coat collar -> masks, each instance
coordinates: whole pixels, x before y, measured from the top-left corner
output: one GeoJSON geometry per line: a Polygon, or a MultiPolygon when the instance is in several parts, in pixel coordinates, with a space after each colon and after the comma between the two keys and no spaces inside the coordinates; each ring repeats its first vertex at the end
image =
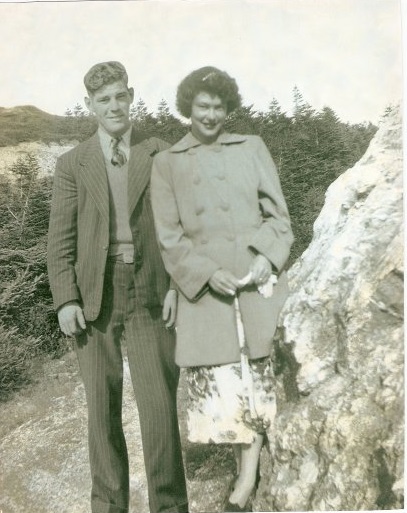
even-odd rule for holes
{"type": "MultiPolygon", "coordinates": [[[[191,148],[203,145],[190,131],[179,141],[168,150],[173,153],[177,153],[186,151],[191,148]]],[[[233,134],[225,132],[222,132],[216,141],[216,144],[220,144],[224,145],[240,143],[246,141],[247,137],[243,135],[237,134],[233,134]]]]}

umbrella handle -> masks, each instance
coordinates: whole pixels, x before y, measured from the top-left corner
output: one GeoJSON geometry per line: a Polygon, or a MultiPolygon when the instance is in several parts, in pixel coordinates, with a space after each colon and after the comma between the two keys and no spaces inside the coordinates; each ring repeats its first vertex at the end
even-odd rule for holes
{"type": "Polygon", "coordinates": [[[247,392],[247,396],[249,404],[252,419],[258,416],[256,411],[254,397],[254,387],[252,374],[250,370],[249,362],[246,348],[247,348],[244,331],[238,297],[236,295],[234,299],[234,306],[240,352],[241,368],[243,385],[247,392]]]}

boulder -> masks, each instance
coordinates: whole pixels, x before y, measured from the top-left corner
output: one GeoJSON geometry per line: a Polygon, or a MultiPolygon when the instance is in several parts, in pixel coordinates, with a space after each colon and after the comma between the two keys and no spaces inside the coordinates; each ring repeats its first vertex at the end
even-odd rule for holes
{"type": "Polygon", "coordinates": [[[400,108],[396,108],[382,120],[378,131],[362,159],[338,178],[327,190],[324,206],[314,226],[313,241],[289,272],[291,294],[284,307],[276,340],[276,385],[279,392],[279,410],[274,435],[261,455],[261,481],[253,508],[258,511],[370,510],[403,508],[404,418],[403,272],[402,129],[400,108]]]}

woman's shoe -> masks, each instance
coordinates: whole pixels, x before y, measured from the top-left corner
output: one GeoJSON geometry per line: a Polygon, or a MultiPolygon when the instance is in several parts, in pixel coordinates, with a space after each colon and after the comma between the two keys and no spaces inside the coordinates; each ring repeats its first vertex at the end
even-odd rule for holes
{"type": "Polygon", "coordinates": [[[250,507],[249,502],[242,508],[237,504],[234,504],[229,501],[228,500],[224,509],[224,512],[252,512],[252,508],[250,507]]]}
{"type": "Polygon", "coordinates": [[[236,481],[238,477],[236,476],[234,477],[233,477],[229,484],[226,492],[225,497],[222,503],[222,508],[225,512],[226,511],[225,509],[229,500],[229,498],[234,489],[236,481]]]}

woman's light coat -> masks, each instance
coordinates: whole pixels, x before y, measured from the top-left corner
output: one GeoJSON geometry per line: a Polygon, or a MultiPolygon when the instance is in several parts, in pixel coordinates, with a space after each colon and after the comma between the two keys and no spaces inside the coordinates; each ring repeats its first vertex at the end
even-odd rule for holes
{"type": "Polygon", "coordinates": [[[269,355],[279,313],[288,293],[287,279],[284,269],[293,239],[289,217],[275,165],[263,141],[257,136],[222,133],[214,144],[202,145],[190,132],[175,145],[155,156],[152,170],[151,193],[156,229],[163,260],[167,270],[180,291],[177,321],[176,363],[181,366],[207,365],[237,362],[240,358],[233,298],[220,296],[209,289],[208,281],[216,270],[221,268],[229,270],[239,279],[245,276],[255,255],[260,252],[271,261],[279,279],[271,298],[265,300],[253,285],[239,291],[239,302],[251,359],[269,355]]]}

